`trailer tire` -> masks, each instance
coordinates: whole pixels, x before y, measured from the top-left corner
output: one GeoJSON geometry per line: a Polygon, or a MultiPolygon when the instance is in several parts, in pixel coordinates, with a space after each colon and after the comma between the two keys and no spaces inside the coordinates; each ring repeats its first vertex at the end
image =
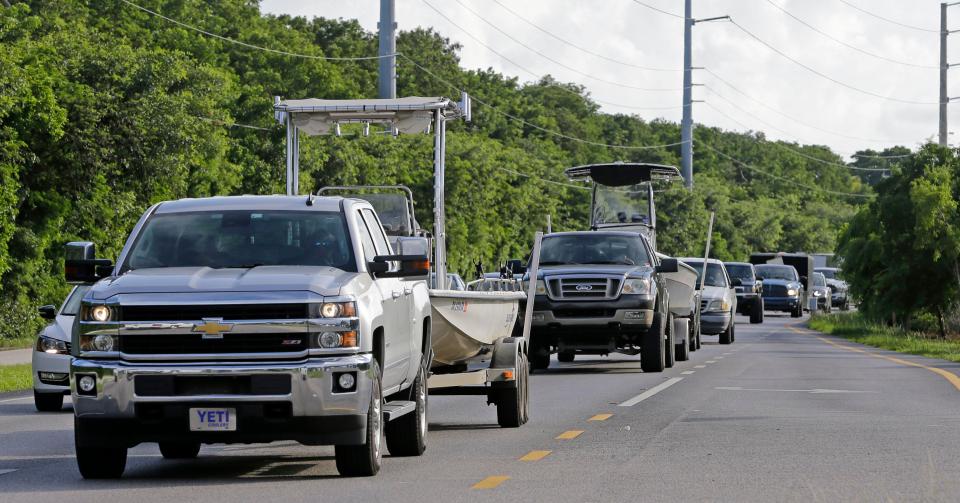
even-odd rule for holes
{"type": "Polygon", "coordinates": [[[641,348],[641,369],[645,372],[662,372],[665,367],[665,331],[664,322],[659,313],[654,313],[654,322],[643,337],[641,348]]]}
{"type": "Polygon", "coordinates": [[[414,411],[389,422],[385,426],[385,434],[387,446],[391,456],[421,456],[425,451],[428,425],[427,420],[428,389],[426,383],[424,366],[421,366],[415,379],[410,388],[410,394],[408,398],[416,404],[414,411]]]}
{"type": "Polygon", "coordinates": [[[338,471],[342,476],[351,477],[376,475],[381,467],[383,435],[383,414],[382,405],[383,401],[379,363],[375,360],[373,366],[373,373],[371,399],[367,415],[366,441],[361,445],[335,445],[335,458],[338,471]]]}
{"type": "Polygon", "coordinates": [[[682,318],[674,322],[677,329],[676,331],[678,334],[682,332],[686,335],[678,340],[680,341],[675,340],[675,355],[677,361],[685,361],[689,360],[691,348],[693,344],[691,337],[690,320],[686,318],[682,318]]]}
{"type": "Polygon", "coordinates": [[[757,297],[751,306],[750,319],[750,324],[759,324],[763,323],[764,315],[764,304],[762,298],[757,297]]]}
{"type": "Polygon", "coordinates": [[[667,333],[665,343],[665,368],[672,368],[676,362],[675,347],[675,340],[674,319],[671,313],[668,317],[668,321],[666,327],[667,333]]]}
{"type": "Polygon", "coordinates": [[[517,428],[526,422],[528,417],[528,404],[527,399],[528,385],[528,371],[526,359],[521,351],[517,358],[515,382],[517,386],[500,388],[493,391],[497,394],[496,404],[498,425],[505,428],[517,428]]]}

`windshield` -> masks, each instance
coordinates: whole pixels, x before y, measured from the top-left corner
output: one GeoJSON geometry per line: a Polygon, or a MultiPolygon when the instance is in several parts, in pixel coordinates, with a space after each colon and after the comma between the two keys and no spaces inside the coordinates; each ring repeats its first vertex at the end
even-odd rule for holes
{"type": "Polygon", "coordinates": [[[743,282],[753,282],[754,280],[752,269],[750,265],[742,264],[725,264],[725,267],[728,273],[731,278],[739,278],[743,282]]]}
{"type": "Polygon", "coordinates": [[[61,315],[74,316],[77,314],[80,303],[83,297],[90,287],[89,285],[79,285],[73,289],[64,302],[59,314],[61,315]]]}
{"type": "Polygon", "coordinates": [[[839,279],[839,269],[815,269],[816,272],[821,273],[828,279],[839,279]]]}
{"type": "Polygon", "coordinates": [[[650,221],[647,212],[647,194],[645,185],[638,185],[631,187],[607,187],[598,185],[596,193],[596,204],[593,224],[638,224],[649,225],[650,221]]]}
{"type": "Polygon", "coordinates": [[[399,194],[362,194],[353,196],[367,201],[371,203],[375,210],[387,235],[394,236],[407,236],[411,235],[411,227],[407,201],[406,196],[399,194]]]}
{"type": "Polygon", "coordinates": [[[544,238],[542,244],[540,266],[581,264],[650,265],[650,260],[639,236],[613,235],[598,234],[589,234],[565,235],[544,238]]]}
{"type": "Polygon", "coordinates": [[[816,286],[822,287],[826,286],[826,281],[824,275],[821,273],[814,273],[813,278],[813,285],[816,286]]]}
{"type": "MultiPolygon", "coordinates": [[[[709,263],[707,269],[707,273],[704,283],[705,286],[722,287],[726,287],[727,285],[726,278],[724,274],[723,269],[719,264],[713,263],[709,263]]],[[[684,262],[695,269],[697,273],[697,286],[699,287],[703,270],[703,261],[684,262]]]]}
{"type": "Polygon", "coordinates": [[[799,281],[797,274],[796,269],[791,266],[779,265],[759,265],[755,267],[757,275],[761,280],[776,279],[790,281],[799,281]]]}
{"type": "Polygon", "coordinates": [[[248,268],[264,265],[311,266],[330,266],[355,273],[356,267],[350,239],[342,216],[339,212],[293,211],[259,211],[239,210],[166,214],[152,215],[139,234],[123,269],[183,267],[248,268]]]}

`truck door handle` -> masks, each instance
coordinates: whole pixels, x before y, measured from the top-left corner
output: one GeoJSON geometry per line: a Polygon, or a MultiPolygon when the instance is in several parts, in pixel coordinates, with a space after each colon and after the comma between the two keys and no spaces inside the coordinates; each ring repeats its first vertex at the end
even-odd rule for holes
{"type": "Polygon", "coordinates": [[[401,296],[401,292],[396,290],[392,291],[392,298],[395,299],[399,298],[401,296]]]}

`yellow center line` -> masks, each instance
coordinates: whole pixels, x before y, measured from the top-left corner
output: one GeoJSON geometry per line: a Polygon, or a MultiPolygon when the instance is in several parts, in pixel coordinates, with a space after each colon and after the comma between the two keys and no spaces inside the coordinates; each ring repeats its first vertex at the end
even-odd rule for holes
{"type": "Polygon", "coordinates": [[[497,487],[510,478],[509,476],[490,476],[473,485],[471,489],[492,489],[497,487]]]}
{"type": "Polygon", "coordinates": [[[547,450],[533,450],[525,455],[518,460],[523,461],[537,461],[543,459],[553,451],[547,450]]]}
{"type": "MultiPolygon", "coordinates": [[[[839,343],[817,335],[813,335],[818,339],[833,346],[850,351],[862,353],[877,358],[900,364],[924,369],[937,374],[943,377],[955,387],[960,392],[960,377],[953,373],[943,369],[922,364],[902,359],[879,354],[859,348],[839,343]]],[[[816,332],[810,331],[805,332],[793,327],[790,328],[798,334],[812,334],[816,332]]]]}
{"type": "Polygon", "coordinates": [[[607,413],[600,413],[602,414],[597,414],[589,418],[588,421],[604,421],[608,419],[613,416],[613,414],[607,413]]]}
{"type": "Polygon", "coordinates": [[[562,440],[567,440],[576,438],[584,432],[584,430],[569,430],[555,437],[555,439],[562,440]]]}

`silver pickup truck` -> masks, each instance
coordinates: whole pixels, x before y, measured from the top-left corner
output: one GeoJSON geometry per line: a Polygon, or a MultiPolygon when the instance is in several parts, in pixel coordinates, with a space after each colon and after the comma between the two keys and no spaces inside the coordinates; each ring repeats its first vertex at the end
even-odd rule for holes
{"type": "Polygon", "coordinates": [[[73,329],[70,383],[75,412],[76,457],[81,474],[87,478],[121,477],[129,447],[145,442],[157,442],[165,458],[195,458],[203,443],[249,443],[292,440],[308,445],[335,445],[336,465],[342,475],[375,475],[380,468],[383,438],[392,455],[420,455],[426,447],[427,370],[430,360],[430,305],[426,281],[429,269],[425,238],[401,238],[394,252],[370,203],[341,197],[244,196],[178,200],[154,205],[139,220],[116,261],[95,258],[93,243],[68,243],[65,270],[68,282],[93,285],[84,297],[73,329]]]}

